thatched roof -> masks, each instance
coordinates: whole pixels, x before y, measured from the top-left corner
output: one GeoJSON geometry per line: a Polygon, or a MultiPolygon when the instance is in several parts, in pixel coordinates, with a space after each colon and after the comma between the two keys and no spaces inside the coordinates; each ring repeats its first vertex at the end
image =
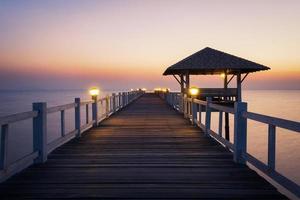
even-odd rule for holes
{"type": "Polygon", "coordinates": [[[228,74],[245,73],[253,72],[263,70],[269,70],[270,68],[260,64],[235,56],[226,53],[207,47],[203,49],[182,60],[175,64],[167,68],[163,75],[180,74],[188,73],[191,74],[219,74],[224,73],[226,69],[228,74]]]}

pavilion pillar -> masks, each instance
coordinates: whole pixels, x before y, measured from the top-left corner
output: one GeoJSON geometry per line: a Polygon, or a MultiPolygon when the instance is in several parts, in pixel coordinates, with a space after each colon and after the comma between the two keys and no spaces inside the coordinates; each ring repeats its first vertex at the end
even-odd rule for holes
{"type": "Polygon", "coordinates": [[[184,78],[183,74],[180,74],[180,83],[181,89],[181,93],[184,94],[184,78]]]}
{"type": "Polygon", "coordinates": [[[184,109],[184,103],[185,105],[184,100],[185,89],[184,86],[185,82],[184,79],[184,75],[182,74],[180,74],[180,81],[181,91],[181,95],[182,99],[181,97],[180,108],[181,106],[180,111],[184,113],[185,112],[184,109]]]}
{"type": "Polygon", "coordinates": [[[188,91],[190,87],[190,80],[189,73],[187,73],[186,76],[186,81],[185,79],[186,83],[186,93],[188,96],[188,91]]]}
{"type": "MultiPolygon", "coordinates": [[[[229,141],[230,140],[229,129],[229,113],[226,112],[224,113],[225,117],[225,139],[229,141]]],[[[227,71],[225,71],[224,84],[225,95],[224,99],[225,101],[228,100],[228,97],[226,96],[227,92],[228,84],[228,80],[227,71]]]]}
{"type": "Polygon", "coordinates": [[[236,81],[237,79],[237,102],[241,102],[242,100],[241,85],[242,84],[241,77],[241,73],[239,72],[236,77],[237,77],[236,81]]]}

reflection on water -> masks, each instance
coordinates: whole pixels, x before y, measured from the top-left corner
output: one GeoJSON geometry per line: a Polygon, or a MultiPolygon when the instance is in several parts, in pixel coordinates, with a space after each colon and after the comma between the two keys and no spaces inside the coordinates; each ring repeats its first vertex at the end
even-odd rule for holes
{"type": "MultiPolygon", "coordinates": [[[[267,91],[261,90],[256,91],[244,91],[243,96],[243,100],[248,103],[248,109],[249,111],[297,121],[300,121],[300,91],[277,91],[271,90],[267,91]]],[[[42,91],[20,92],[0,92],[0,116],[31,110],[32,102],[47,102],[48,107],[73,102],[75,97],[79,97],[84,100],[91,99],[86,91],[73,90],[67,91],[42,91]]],[[[300,173],[298,169],[300,169],[300,134],[298,133],[277,128],[276,156],[276,169],[280,172],[296,182],[300,185],[300,173]]],[[[32,120],[27,120],[10,125],[9,140],[9,163],[19,158],[23,155],[32,151],[32,120]]],[[[261,123],[248,120],[248,136],[247,151],[256,157],[265,162],[267,157],[267,125],[261,123]]],[[[60,122],[59,113],[48,114],[48,142],[49,142],[60,136],[60,122]]],[[[66,133],[74,129],[74,110],[71,109],[66,112],[66,133]]],[[[218,116],[215,112],[212,116],[212,129],[217,132],[218,128],[218,116]]],[[[230,115],[230,132],[232,141],[233,119],[230,115]]],[[[84,121],[84,113],[82,110],[82,120],[84,121]]],[[[103,96],[110,92],[102,92],[103,96]]]]}

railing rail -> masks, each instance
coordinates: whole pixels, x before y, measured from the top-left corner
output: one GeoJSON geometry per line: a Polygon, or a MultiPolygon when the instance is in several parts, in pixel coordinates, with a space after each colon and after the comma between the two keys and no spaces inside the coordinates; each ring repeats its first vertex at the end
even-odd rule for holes
{"type": "Polygon", "coordinates": [[[94,126],[98,126],[101,121],[123,108],[143,94],[143,91],[132,91],[130,92],[124,92],[116,94],[108,95],[106,97],[98,99],[96,96],[91,100],[83,101],[79,98],[75,98],[75,102],[71,103],[47,108],[47,104],[45,102],[37,103],[33,103],[33,110],[31,111],[0,117],[1,134],[0,143],[0,182],[4,181],[13,175],[21,171],[34,163],[44,163],[47,159],[47,155],[60,146],[75,137],[80,137],[82,133],[94,126]],[[9,124],[16,123],[23,120],[27,120],[32,118],[33,124],[33,152],[17,160],[12,163],[8,163],[8,150],[9,124]],[[47,141],[47,114],[56,113],[60,111],[60,120],[61,132],[60,137],[49,143],[47,141]],[[65,127],[65,111],[71,109],[75,109],[75,125],[74,129],[66,134],[65,127]],[[85,123],[81,125],[81,108],[85,106],[85,123]],[[103,115],[98,114],[100,111],[98,103],[103,104],[105,101],[105,111],[103,115]],[[89,111],[91,105],[92,119],[89,119],[89,111]]]}
{"type": "Polygon", "coordinates": [[[288,178],[276,171],[276,127],[284,128],[291,131],[300,132],[300,123],[298,122],[255,113],[247,111],[247,103],[241,102],[235,102],[233,108],[231,107],[212,103],[210,98],[208,98],[204,101],[198,99],[182,97],[179,93],[159,93],[160,97],[166,100],[171,107],[184,114],[184,117],[190,120],[192,124],[196,125],[202,129],[206,135],[213,138],[228,148],[233,152],[235,162],[243,164],[249,163],[261,171],[274,181],[295,195],[300,197],[300,186],[288,178]],[[268,162],[266,164],[248,153],[246,148],[247,144],[247,119],[249,119],[263,123],[268,125],[268,162]],[[234,137],[233,144],[222,136],[223,114],[228,113],[233,114],[234,118],[234,137]],[[211,112],[219,112],[218,134],[211,129],[211,112]],[[205,122],[202,124],[201,112],[205,112],[205,122]]]}

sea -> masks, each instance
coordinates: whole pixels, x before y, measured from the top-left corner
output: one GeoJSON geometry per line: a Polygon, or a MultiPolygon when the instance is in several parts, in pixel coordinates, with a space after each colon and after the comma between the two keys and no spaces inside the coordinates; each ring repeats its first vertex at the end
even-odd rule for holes
{"type": "MultiPolygon", "coordinates": [[[[271,116],[300,122],[300,90],[244,90],[242,95],[243,101],[248,103],[248,111],[271,116]]],[[[47,102],[47,107],[55,106],[74,102],[75,97],[79,97],[83,100],[90,100],[91,98],[86,90],[41,90],[37,91],[0,91],[0,117],[21,112],[31,111],[33,102],[47,102]]],[[[300,185],[300,133],[294,132],[279,128],[276,128],[276,170],[293,181],[300,185]]],[[[11,163],[32,152],[32,120],[26,120],[15,123],[9,125],[9,135],[8,162],[11,163]]],[[[247,152],[265,163],[267,162],[267,153],[268,125],[259,122],[248,120],[247,147],[247,152]]],[[[60,112],[49,114],[47,123],[48,133],[48,142],[51,142],[60,136],[60,112]]],[[[72,109],[66,111],[66,132],[74,130],[74,110],[72,109]]],[[[218,116],[215,112],[212,116],[212,128],[216,133],[218,129],[218,116]]],[[[230,140],[233,141],[233,116],[230,115],[230,140]]],[[[104,96],[117,91],[101,91],[100,96],[104,96]]]]}

